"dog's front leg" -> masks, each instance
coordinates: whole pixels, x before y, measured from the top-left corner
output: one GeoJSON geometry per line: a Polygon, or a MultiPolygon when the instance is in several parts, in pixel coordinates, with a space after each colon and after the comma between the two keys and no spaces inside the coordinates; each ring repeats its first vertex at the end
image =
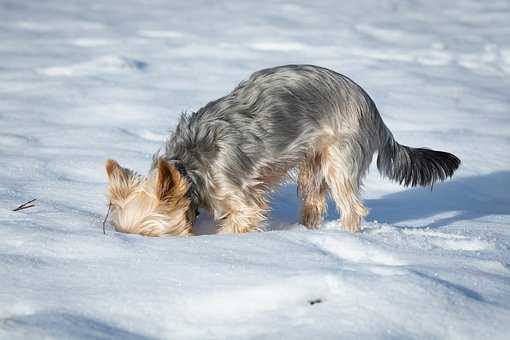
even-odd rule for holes
{"type": "Polygon", "coordinates": [[[253,205],[249,205],[237,202],[237,205],[233,209],[231,204],[228,205],[228,209],[225,209],[224,213],[217,219],[218,233],[244,233],[254,231],[260,231],[259,226],[264,219],[265,221],[265,210],[260,206],[255,204],[253,205]]]}

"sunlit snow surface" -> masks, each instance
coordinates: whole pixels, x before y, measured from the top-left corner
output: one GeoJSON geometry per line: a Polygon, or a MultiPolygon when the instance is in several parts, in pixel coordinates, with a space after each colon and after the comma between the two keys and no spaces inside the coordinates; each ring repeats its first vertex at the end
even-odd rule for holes
{"type": "MultiPolygon", "coordinates": [[[[509,339],[510,333],[510,7],[509,1],[253,1],[0,1],[0,338],[234,339],[374,339],[378,338],[509,339]],[[298,224],[299,203],[293,186],[286,186],[274,195],[268,232],[243,235],[208,235],[186,238],[151,238],[101,231],[101,223],[106,211],[104,162],[108,157],[145,174],[152,154],[157,150],[182,111],[193,111],[224,94],[257,69],[289,63],[308,63],[329,67],[354,79],[370,93],[397,139],[404,144],[448,150],[461,157],[463,164],[452,180],[429,189],[404,189],[381,178],[374,167],[365,181],[365,202],[371,210],[360,235],[340,231],[335,224],[336,214],[331,203],[327,221],[319,231],[309,231],[298,224]],[[35,197],[37,206],[16,213],[10,210],[35,197]]],[[[202,233],[211,232],[210,221],[202,217],[199,228],[202,233]]]]}

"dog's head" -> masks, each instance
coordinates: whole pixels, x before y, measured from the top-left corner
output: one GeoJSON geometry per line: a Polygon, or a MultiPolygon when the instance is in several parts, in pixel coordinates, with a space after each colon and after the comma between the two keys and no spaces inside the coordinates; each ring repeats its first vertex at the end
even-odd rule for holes
{"type": "Polygon", "coordinates": [[[111,223],[117,231],[128,233],[135,233],[147,236],[178,235],[186,235],[191,233],[192,222],[189,215],[191,203],[187,194],[189,184],[172,163],[159,159],[147,177],[143,177],[128,169],[121,167],[115,160],[107,160],[106,165],[106,171],[108,175],[109,183],[107,195],[111,205],[111,223]]]}

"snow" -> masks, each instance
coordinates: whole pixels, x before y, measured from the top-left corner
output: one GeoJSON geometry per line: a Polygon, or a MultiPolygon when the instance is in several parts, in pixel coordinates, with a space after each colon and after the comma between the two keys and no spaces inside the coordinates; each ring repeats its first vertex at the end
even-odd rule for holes
{"type": "Polygon", "coordinates": [[[510,3],[504,0],[484,1],[319,1],[257,2],[199,1],[24,1],[0,0],[0,251],[0,339],[30,338],[303,339],[373,338],[509,339],[510,335],[510,99],[510,3]],[[381,178],[374,167],[365,181],[365,202],[371,210],[360,234],[350,234],[335,227],[336,214],[331,203],[327,220],[319,231],[309,231],[298,224],[299,201],[291,184],[274,193],[268,232],[239,235],[209,235],[213,230],[210,219],[201,214],[199,229],[203,235],[186,238],[147,238],[100,230],[106,209],[104,161],[111,157],[143,174],[180,112],[194,110],[226,93],[257,69],[289,63],[309,63],[328,67],[351,77],[369,92],[399,142],[451,151],[464,162],[452,180],[428,189],[406,189],[381,178]],[[35,197],[36,207],[16,212],[10,210],[35,197]]]}

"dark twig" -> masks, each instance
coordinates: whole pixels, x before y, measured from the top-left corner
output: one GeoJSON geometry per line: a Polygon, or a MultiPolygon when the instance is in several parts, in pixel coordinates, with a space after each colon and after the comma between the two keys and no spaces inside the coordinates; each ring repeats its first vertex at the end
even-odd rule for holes
{"type": "Polygon", "coordinates": [[[311,305],[312,305],[324,302],[322,301],[323,300],[319,298],[319,299],[310,300],[309,303],[311,305]]]}
{"type": "Polygon", "coordinates": [[[35,199],[33,199],[29,201],[22,204],[16,208],[11,211],[19,211],[21,210],[30,208],[35,206],[36,205],[30,203],[32,203],[37,200],[35,199]]]}
{"type": "Polygon", "coordinates": [[[103,234],[106,235],[105,227],[106,223],[107,220],[111,209],[111,202],[110,200],[108,207],[107,213],[104,220],[102,225],[103,227],[103,234]]]}

